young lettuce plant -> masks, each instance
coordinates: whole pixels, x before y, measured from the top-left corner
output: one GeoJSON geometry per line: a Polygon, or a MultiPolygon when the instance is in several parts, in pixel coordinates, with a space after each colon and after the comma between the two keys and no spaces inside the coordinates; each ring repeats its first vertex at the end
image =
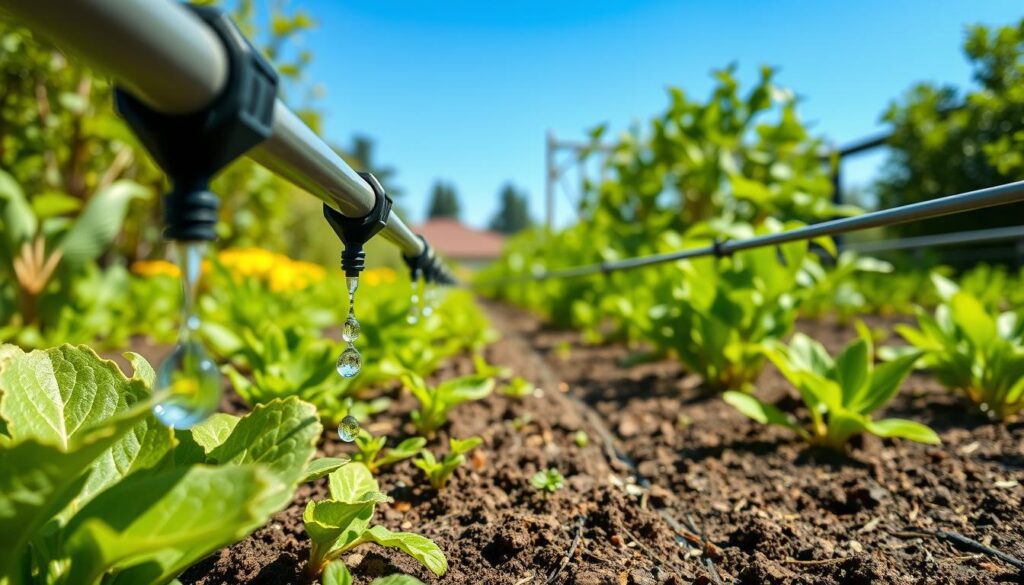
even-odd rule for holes
{"type": "Polygon", "coordinates": [[[242,418],[219,413],[187,431],[174,431],[159,424],[151,413],[155,375],[151,366],[137,354],[125,354],[135,371],[128,379],[113,362],[101,359],[88,347],[65,346],[27,353],[7,344],[0,347],[0,507],[0,582],[25,584],[70,583],[167,583],[196,561],[245,537],[290,502],[295,486],[316,471],[310,464],[322,429],[313,406],[294,398],[262,404],[242,418]]]}
{"type": "Polygon", "coordinates": [[[453,473],[466,460],[465,455],[482,443],[482,439],[478,437],[472,437],[464,440],[449,438],[449,451],[439,462],[431,452],[424,450],[420,453],[420,457],[414,461],[415,465],[424,471],[432,487],[436,490],[440,490],[444,488],[453,473]]]}
{"type": "Polygon", "coordinates": [[[550,468],[549,469],[538,472],[532,476],[530,481],[532,486],[538,490],[549,493],[553,493],[561,489],[564,485],[564,478],[557,468],[550,468]]]}
{"type": "MultiPolygon", "coordinates": [[[[321,576],[321,585],[354,585],[354,581],[347,567],[341,561],[335,561],[328,564],[321,576]]],[[[374,579],[369,585],[425,585],[422,581],[411,576],[403,574],[393,574],[387,576],[374,579]]]]}
{"type": "Polygon", "coordinates": [[[435,387],[428,387],[423,378],[412,372],[407,372],[402,377],[403,383],[420,403],[420,409],[412,412],[411,417],[418,432],[427,437],[432,436],[434,432],[446,424],[451,409],[464,402],[482,399],[493,391],[496,382],[489,376],[477,375],[465,376],[445,381],[435,387]]]}
{"type": "Polygon", "coordinates": [[[304,512],[303,519],[310,539],[311,547],[307,571],[311,577],[318,575],[343,554],[359,545],[372,542],[382,546],[396,548],[408,554],[438,576],[444,575],[448,568],[447,559],[438,546],[428,538],[417,534],[402,532],[392,532],[383,526],[371,524],[376,505],[389,499],[380,491],[379,486],[367,467],[360,463],[349,463],[328,475],[330,499],[309,502],[304,512]]]}
{"type": "Polygon", "coordinates": [[[362,463],[373,473],[384,467],[415,456],[421,451],[426,444],[426,439],[421,437],[413,437],[400,442],[397,446],[382,453],[389,437],[384,436],[374,437],[365,430],[361,430],[355,440],[358,452],[354,455],[353,459],[362,463]]]}
{"type": "Polygon", "coordinates": [[[897,330],[913,347],[924,353],[920,363],[930,370],[948,388],[961,392],[984,411],[996,419],[1011,419],[1024,410],[1024,315],[1019,311],[1000,312],[987,309],[978,298],[958,288],[956,284],[938,275],[933,275],[933,280],[942,300],[933,317],[922,308],[917,309],[918,328],[898,325],[897,330]]]}
{"type": "Polygon", "coordinates": [[[912,421],[894,418],[874,421],[871,414],[894,397],[920,354],[915,352],[876,366],[870,333],[863,327],[858,327],[859,337],[845,347],[834,360],[821,344],[800,333],[794,336],[788,347],[777,342],[765,350],[768,356],[786,378],[798,391],[806,406],[810,420],[803,424],[793,416],[748,394],[732,391],[725,393],[724,399],[745,415],[761,423],[781,425],[792,430],[808,443],[841,450],[853,435],[866,432],[882,437],[898,437],[928,444],[940,444],[939,437],[928,426],[912,421]]]}

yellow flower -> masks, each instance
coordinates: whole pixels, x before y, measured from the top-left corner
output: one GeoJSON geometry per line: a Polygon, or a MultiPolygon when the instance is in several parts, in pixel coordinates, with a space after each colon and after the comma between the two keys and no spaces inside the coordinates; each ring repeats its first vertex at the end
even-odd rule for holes
{"type": "Polygon", "coordinates": [[[167,276],[174,278],[180,277],[180,270],[178,266],[170,262],[163,260],[149,260],[151,261],[140,260],[131,264],[131,271],[136,274],[144,277],[167,276]]]}
{"type": "Polygon", "coordinates": [[[360,279],[368,286],[376,286],[382,284],[390,284],[397,281],[397,276],[394,270],[384,267],[377,268],[365,270],[360,279]]]}

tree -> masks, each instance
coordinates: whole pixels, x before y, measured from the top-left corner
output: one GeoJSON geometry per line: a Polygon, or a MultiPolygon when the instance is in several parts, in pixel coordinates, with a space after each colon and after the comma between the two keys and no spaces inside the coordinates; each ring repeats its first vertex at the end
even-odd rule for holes
{"type": "Polygon", "coordinates": [[[402,190],[393,184],[394,176],[397,174],[393,166],[380,165],[375,157],[375,145],[373,139],[364,135],[354,135],[350,146],[342,149],[334,148],[348,163],[358,170],[368,172],[374,175],[388,194],[396,198],[402,194],[402,190]]]}
{"type": "MultiPolygon", "coordinates": [[[[892,103],[883,118],[893,125],[892,152],[877,186],[879,202],[883,207],[896,206],[1015,181],[1024,173],[1024,63],[1024,19],[1017,24],[992,30],[983,26],[973,26],[968,31],[964,49],[980,89],[963,92],[954,87],[921,83],[910,89],[900,102],[892,103]]],[[[1010,208],[1003,206],[922,222],[906,224],[892,229],[897,235],[910,236],[1019,224],[1024,206],[1015,205],[1010,208]]]]}
{"type": "Polygon", "coordinates": [[[530,216],[527,195],[518,191],[514,185],[507,183],[500,192],[500,207],[489,224],[490,229],[505,234],[514,234],[532,225],[532,220],[530,216]]]}
{"type": "Polygon", "coordinates": [[[452,185],[441,181],[437,181],[432,188],[430,202],[427,214],[429,219],[438,218],[458,218],[460,210],[456,191],[452,185]]]}

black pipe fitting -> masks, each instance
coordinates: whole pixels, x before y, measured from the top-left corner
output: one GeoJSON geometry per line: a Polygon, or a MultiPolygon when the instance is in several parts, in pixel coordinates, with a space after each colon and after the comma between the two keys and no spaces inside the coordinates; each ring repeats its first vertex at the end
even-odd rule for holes
{"type": "Polygon", "coordinates": [[[271,135],[278,80],[275,70],[248,41],[226,14],[216,8],[185,4],[188,8],[208,25],[223,43],[227,54],[229,70],[225,87],[209,106],[191,114],[164,114],[154,110],[120,87],[114,90],[115,107],[170,179],[173,188],[164,197],[165,238],[179,240],[215,240],[219,198],[209,190],[209,183],[214,175],[235,159],[271,135]]]}
{"type": "Polygon", "coordinates": [[[366,216],[361,218],[351,218],[342,214],[325,203],[323,209],[324,215],[329,224],[341,240],[344,246],[341,256],[341,266],[347,277],[356,277],[365,269],[365,257],[364,244],[385,227],[389,218],[393,201],[373,175],[369,173],[358,173],[370,186],[375,196],[374,206],[366,216]]]}
{"type": "Polygon", "coordinates": [[[403,255],[403,259],[409,268],[411,281],[415,282],[421,278],[428,279],[427,274],[434,257],[432,249],[423,236],[419,235],[418,236],[423,246],[423,250],[419,255],[413,256],[409,256],[403,255]]]}

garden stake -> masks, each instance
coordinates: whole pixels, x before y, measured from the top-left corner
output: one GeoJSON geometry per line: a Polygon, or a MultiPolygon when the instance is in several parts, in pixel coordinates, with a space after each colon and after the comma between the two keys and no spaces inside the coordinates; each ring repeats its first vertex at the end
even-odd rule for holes
{"type": "Polygon", "coordinates": [[[170,180],[172,187],[163,199],[164,237],[176,243],[183,284],[182,321],[178,344],[157,370],[157,390],[167,394],[152,410],[165,425],[180,429],[188,428],[206,418],[217,409],[221,390],[219,372],[196,336],[200,324],[194,308],[205,243],[216,239],[219,198],[208,189],[211,178],[232,161],[271,135],[278,75],[260,53],[254,49],[229,18],[219,9],[189,5],[189,9],[205,23],[222,43],[229,66],[226,84],[215,99],[202,109],[188,113],[165,113],[158,111],[119,86],[114,95],[116,108],[170,180]]]}

